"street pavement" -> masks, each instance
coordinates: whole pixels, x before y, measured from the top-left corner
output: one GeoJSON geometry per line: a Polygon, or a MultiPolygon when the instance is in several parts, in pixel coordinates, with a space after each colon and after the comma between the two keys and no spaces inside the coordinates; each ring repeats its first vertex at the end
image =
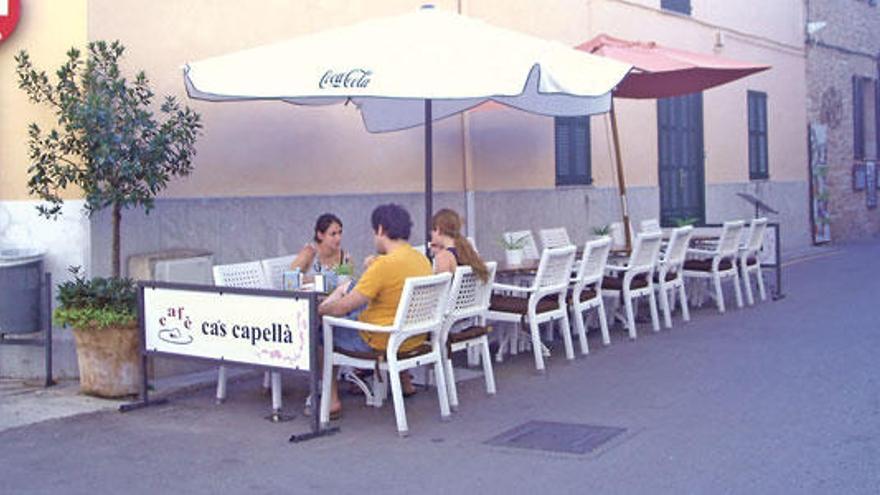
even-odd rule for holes
{"type": "MultiPolygon", "coordinates": [[[[591,353],[568,363],[556,344],[544,375],[536,374],[529,352],[496,364],[497,396],[486,397],[481,378],[460,383],[460,409],[449,422],[440,422],[435,393],[426,389],[406,401],[411,437],[398,438],[391,404],[380,409],[366,408],[358,395],[343,395],[344,411],[338,434],[292,445],[288,436],[309,430],[299,410],[305,395],[306,379],[295,376],[286,377],[285,406],[298,417],[287,424],[265,421],[270,399],[260,392],[259,377],[245,378],[230,385],[228,402],[215,406],[211,387],[180,388],[168,404],[122,414],[111,403],[93,412],[4,428],[0,433],[0,493],[406,493],[477,492],[498,493],[880,493],[880,327],[877,316],[880,287],[880,242],[874,241],[821,250],[786,264],[784,283],[785,298],[738,309],[731,303],[723,316],[710,306],[692,311],[692,321],[684,324],[676,314],[673,329],[654,333],[647,322],[639,325],[639,338],[631,343],[622,329],[612,331],[612,345],[603,348],[594,332],[590,335],[591,353]],[[531,420],[610,427],[625,430],[606,443],[582,455],[486,444],[491,439],[531,420]]],[[[36,408],[46,395],[0,387],[0,401],[16,395],[36,408]]]]}

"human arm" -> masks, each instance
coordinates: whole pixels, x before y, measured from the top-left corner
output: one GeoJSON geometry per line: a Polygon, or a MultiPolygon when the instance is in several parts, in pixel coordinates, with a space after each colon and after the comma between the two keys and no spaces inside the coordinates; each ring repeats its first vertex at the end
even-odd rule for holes
{"type": "MultiPolygon", "coordinates": [[[[319,315],[336,316],[343,316],[358,308],[363,306],[369,302],[369,299],[355,289],[340,297],[330,297],[320,304],[318,311],[319,315]]],[[[340,292],[335,290],[334,295],[340,292]]]]}
{"type": "Polygon", "coordinates": [[[454,273],[457,267],[457,263],[455,257],[448,250],[439,250],[435,252],[434,263],[434,273],[437,274],[447,272],[454,273]]]}
{"type": "Polygon", "coordinates": [[[305,244],[291,264],[291,269],[295,269],[299,268],[301,272],[305,273],[309,271],[309,266],[312,264],[317,253],[316,249],[312,243],[305,244]]]}

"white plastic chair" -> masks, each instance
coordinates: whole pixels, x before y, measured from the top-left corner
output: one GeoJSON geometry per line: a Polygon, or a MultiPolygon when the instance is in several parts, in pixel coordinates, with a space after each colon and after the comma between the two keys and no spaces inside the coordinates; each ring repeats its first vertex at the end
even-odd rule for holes
{"type": "Polygon", "coordinates": [[[672,230],[670,239],[665,252],[661,257],[658,264],[657,274],[655,281],[660,299],[660,307],[663,312],[665,328],[672,328],[671,312],[675,304],[675,292],[677,288],[682,312],[682,318],[685,322],[690,320],[682,267],[685,261],[688,247],[693,233],[693,226],[684,226],[672,230]],[[673,292],[672,306],[670,305],[669,296],[669,291],[673,292]]]}
{"type": "MultiPolygon", "coordinates": [[[[620,249],[625,248],[627,244],[626,239],[624,228],[624,224],[621,222],[614,222],[609,225],[609,234],[612,240],[612,249],[620,249]]],[[[634,233],[631,225],[630,230],[631,235],[634,233]]]]}
{"type": "Polygon", "coordinates": [[[653,330],[658,332],[660,328],[653,282],[653,276],[659,253],[661,242],[661,232],[645,233],[636,235],[634,246],[628,262],[624,265],[607,264],[607,270],[616,275],[603,277],[602,290],[603,294],[620,298],[624,304],[626,323],[630,338],[635,340],[637,336],[635,323],[634,300],[640,297],[648,296],[653,330]]]}
{"type": "Polygon", "coordinates": [[[746,300],[749,305],[754,305],[754,300],[749,273],[753,272],[756,274],[758,290],[761,301],[766,301],[766,296],[760,260],[758,255],[763,245],[764,235],[767,225],[768,219],[763,217],[754,219],[750,222],[745,245],[740,247],[738,259],[743,284],[745,288],[746,300]]]}
{"type": "Polygon", "coordinates": [[[572,244],[566,229],[563,227],[557,227],[559,228],[541,229],[539,232],[539,236],[544,249],[562,247],[567,246],[572,244]]]}
{"type": "MultiPolygon", "coordinates": [[[[401,436],[408,436],[408,427],[399,373],[405,370],[425,365],[433,364],[442,419],[448,418],[450,414],[443,364],[441,337],[443,325],[443,315],[448,299],[452,274],[444,273],[430,276],[408,278],[405,282],[393,325],[381,326],[343,318],[323,316],[323,378],[320,411],[320,422],[325,425],[330,421],[330,401],[333,367],[339,365],[372,370],[376,369],[388,379],[373,390],[374,397],[373,405],[380,406],[386,392],[385,384],[390,382],[398,431],[401,436]],[[368,353],[352,352],[333,348],[333,328],[349,328],[364,331],[389,333],[386,352],[376,351],[368,353]],[[400,345],[409,338],[418,335],[428,335],[428,341],[417,349],[399,353],[400,345]]],[[[375,384],[382,378],[378,376],[375,384]]]]}
{"type": "Polygon", "coordinates": [[[611,239],[607,235],[599,239],[587,242],[584,247],[583,258],[578,268],[576,276],[572,279],[573,287],[570,299],[571,318],[574,324],[580,343],[582,354],[586,355],[589,351],[584,320],[584,313],[592,308],[597,310],[603,344],[609,346],[610,340],[603,298],[601,292],[601,284],[605,270],[611,246],[611,239]]]}
{"type": "Polygon", "coordinates": [[[485,379],[487,394],[494,395],[496,391],[493,368],[489,348],[488,336],[489,328],[485,323],[490,301],[497,263],[493,261],[485,263],[489,273],[485,283],[475,274],[470,266],[457,266],[451,286],[449,303],[443,325],[443,343],[442,347],[450,407],[457,411],[458,403],[457,386],[455,380],[451,357],[453,353],[474,348],[479,350],[485,379]],[[470,326],[455,332],[450,331],[461,322],[471,322],[470,326]]]}
{"type": "Polygon", "coordinates": [[[296,254],[264,259],[260,261],[262,269],[269,287],[273,289],[284,290],[283,281],[283,273],[291,268],[292,263],[296,258],[296,254]]]}
{"type": "MultiPolygon", "coordinates": [[[[536,275],[531,284],[526,287],[497,283],[493,284],[493,290],[521,294],[526,297],[520,297],[493,293],[486,319],[517,324],[528,321],[536,369],[544,371],[543,346],[540,339],[539,324],[549,322],[560,321],[560,329],[565,347],[566,358],[570,360],[574,357],[566,300],[566,296],[576,249],[574,245],[560,248],[546,249],[542,253],[536,275]]],[[[518,331],[518,327],[513,330],[518,331]]]]}
{"type": "MultiPolygon", "coordinates": [[[[264,271],[261,263],[255,261],[234,264],[220,265],[214,265],[212,269],[215,286],[221,286],[243,288],[264,289],[271,288],[264,271]]],[[[281,413],[282,402],[281,395],[281,374],[277,372],[266,372],[264,376],[263,388],[269,388],[269,380],[271,380],[272,404],[272,415],[278,417],[281,413]]],[[[216,393],[216,400],[219,404],[225,401],[227,394],[226,388],[227,382],[226,367],[222,365],[218,367],[218,379],[216,393]]]]}
{"type": "Polygon", "coordinates": [[[530,230],[526,230],[522,231],[506,232],[503,235],[506,241],[511,242],[524,238],[523,256],[527,259],[536,259],[540,258],[540,254],[538,251],[533,234],[530,230]]]}
{"type": "Polygon", "coordinates": [[[736,264],[736,259],[739,253],[740,239],[744,226],[744,221],[730,221],[724,223],[721,235],[718,242],[713,250],[697,249],[688,249],[687,254],[702,257],[697,259],[687,259],[683,266],[683,273],[685,277],[711,281],[714,286],[714,297],[719,312],[725,313],[725,306],[722,288],[722,280],[726,278],[733,278],[737,306],[741,308],[743,304],[738,270],[736,264]]]}

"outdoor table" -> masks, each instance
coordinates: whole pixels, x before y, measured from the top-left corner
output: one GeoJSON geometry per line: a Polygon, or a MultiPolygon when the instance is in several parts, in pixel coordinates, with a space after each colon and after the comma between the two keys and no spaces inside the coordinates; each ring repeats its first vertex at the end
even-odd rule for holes
{"type": "Polygon", "coordinates": [[[534,275],[537,271],[540,259],[524,259],[520,264],[508,264],[506,261],[499,264],[496,271],[496,277],[506,278],[527,275],[534,275]]]}

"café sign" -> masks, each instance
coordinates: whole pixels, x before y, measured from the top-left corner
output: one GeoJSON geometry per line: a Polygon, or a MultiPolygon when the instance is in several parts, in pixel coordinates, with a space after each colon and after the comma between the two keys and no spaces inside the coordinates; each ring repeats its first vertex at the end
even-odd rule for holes
{"type": "Polygon", "coordinates": [[[203,291],[147,286],[144,290],[144,339],[146,351],[297,370],[309,370],[310,307],[309,299],[266,295],[230,293],[219,290],[203,291]]]}

